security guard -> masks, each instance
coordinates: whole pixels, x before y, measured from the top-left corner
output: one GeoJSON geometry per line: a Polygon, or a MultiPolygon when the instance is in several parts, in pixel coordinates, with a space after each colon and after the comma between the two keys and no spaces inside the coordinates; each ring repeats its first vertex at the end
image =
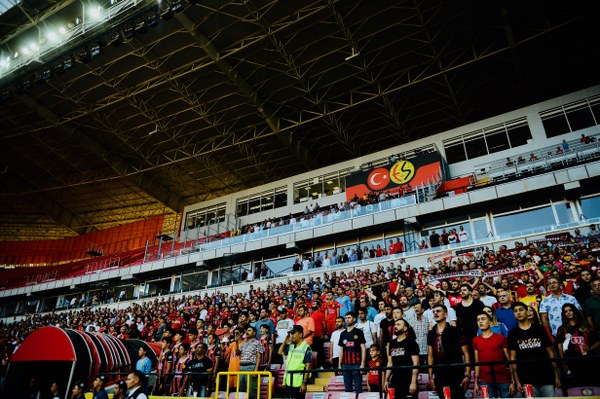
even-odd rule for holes
{"type": "Polygon", "coordinates": [[[284,379],[284,385],[288,387],[287,391],[289,399],[304,399],[307,387],[307,381],[310,373],[296,373],[288,374],[289,371],[295,371],[310,370],[312,361],[312,348],[303,340],[304,331],[303,327],[299,325],[294,325],[287,336],[284,342],[279,349],[280,354],[287,356],[284,379]]]}

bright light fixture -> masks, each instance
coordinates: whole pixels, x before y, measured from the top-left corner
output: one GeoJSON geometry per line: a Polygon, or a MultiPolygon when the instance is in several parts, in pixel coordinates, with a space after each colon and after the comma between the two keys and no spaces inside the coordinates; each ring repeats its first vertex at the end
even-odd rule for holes
{"type": "Polygon", "coordinates": [[[38,49],[38,45],[34,43],[30,43],[29,48],[30,49],[33,51],[36,51],[38,49]]]}
{"type": "Polygon", "coordinates": [[[64,34],[66,34],[67,33],[67,29],[64,27],[60,27],[59,29],[59,33],[64,34]]]}
{"type": "Polygon", "coordinates": [[[51,31],[49,31],[48,33],[47,31],[47,36],[50,41],[55,42],[58,40],[58,37],[55,32],[51,31]]]}
{"type": "Polygon", "coordinates": [[[93,7],[89,8],[88,13],[91,19],[96,20],[100,18],[101,17],[102,9],[99,5],[95,6],[91,6],[93,7]]]}
{"type": "Polygon", "coordinates": [[[31,54],[30,53],[30,49],[27,47],[23,47],[21,50],[21,52],[25,55],[31,54]]]}

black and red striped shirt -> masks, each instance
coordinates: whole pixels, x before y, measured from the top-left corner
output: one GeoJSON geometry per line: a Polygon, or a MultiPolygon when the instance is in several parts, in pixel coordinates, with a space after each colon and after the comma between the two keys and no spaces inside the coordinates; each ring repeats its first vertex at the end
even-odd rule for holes
{"type": "Polygon", "coordinates": [[[365,339],[362,330],[354,328],[350,331],[346,330],[342,331],[337,345],[343,348],[343,357],[341,360],[342,365],[361,365],[361,346],[365,344],[365,339]]]}

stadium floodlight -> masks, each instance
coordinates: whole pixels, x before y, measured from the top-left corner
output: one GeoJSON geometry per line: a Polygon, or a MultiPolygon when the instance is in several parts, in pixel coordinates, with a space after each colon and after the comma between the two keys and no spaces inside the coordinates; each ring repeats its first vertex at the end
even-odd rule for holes
{"type": "Polygon", "coordinates": [[[102,17],[102,7],[98,5],[96,5],[90,7],[87,12],[88,15],[92,21],[96,21],[101,19],[102,17]]]}
{"type": "Polygon", "coordinates": [[[49,41],[53,42],[57,42],[59,39],[57,35],[54,31],[48,31],[46,34],[47,37],[49,41]]]}

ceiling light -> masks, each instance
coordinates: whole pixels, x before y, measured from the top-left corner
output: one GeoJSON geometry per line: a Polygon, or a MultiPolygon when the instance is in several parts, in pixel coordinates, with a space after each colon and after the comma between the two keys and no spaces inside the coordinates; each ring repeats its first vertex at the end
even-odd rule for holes
{"type": "Polygon", "coordinates": [[[102,10],[102,8],[98,5],[96,6],[94,6],[89,9],[88,12],[89,17],[93,20],[97,20],[101,18],[102,10]]]}
{"type": "Polygon", "coordinates": [[[17,52],[19,51],[15,52],[13,58],[15,59],[19,57],[19,52],[17,52]]]}
{"type": "Polygon", "coordinates": [[[33,43],[30,43],[29,48],[33,51],[39,50],[37,49],[39,48],[37,44],[33,43]]]}
{"type": "Polygon", "coordinates": [[[67,29],[64,27],[60,27],[59,29],[59,33],[63,34],[63,35],[67,33],[67,29]]]}
{"type": "Polygon", "coordinates": [[[46,35],[50,41],[54,42],[58,41],[58,37],[55,32],[51,31],[48,31],[46,35]]]}
{"type": "Polygon", "coordinates": [[[93,57],[101,54],[101,48],[99,44],[97,42],[96,44],[92,44],[92,45],[90,48],[90,56],[93,57]]]}
{"type": "Polygon", "coordinates": [[[67,58],[63,63],[63,69],[66,70],[72,68],[73,64],[73,62],[72,58],[67,58]]]}
{"type": "Polygon", "coordinates": [[[28,47],[23,47],[21,50],[21,52],[25,55],[29,55],[30,53],[30,51],[28,47]]]}

